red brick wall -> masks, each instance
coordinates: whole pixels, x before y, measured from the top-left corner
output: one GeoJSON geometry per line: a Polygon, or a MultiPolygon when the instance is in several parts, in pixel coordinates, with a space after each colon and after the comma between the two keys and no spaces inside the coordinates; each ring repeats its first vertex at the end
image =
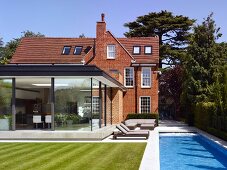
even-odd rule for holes
{"type": "Polygon", "coordinates": [[[136,83],[138,87],[137,88],[137,106],[137,111],[139,114],[139,97],[142,96],[150,96],[151,98],[151,112],[158,112],[158,76],[156,72],[153,71],[157,71],[157,68],[152,67],[151,78],[152,78],[151,87],[152,88],[142,88],[141,85],[141,77],[142,67],[139,67],[137,73],[138,78],[136,83]]]}
{"type": "MultiPolygon", "coordinates": [[[[100,68],[123,84],[123,79],[124,69],[125,65],[130,66],[131,62],[131,58],[127,53],[114,38],[109,32],[106,32],[105,26],[105,22],[98,22],[97,25],[97,34],[96,43],[95,48],[96,46],[95,53],[95,58],[88,64],[93,64],[100,68]],[[108,44],[112,44],[116,46],[116,57],[113,61],[113,59],[107,59],[107,46],[108,44]],[[119,73],[117,74],[111,71],[112,70],[118,70],[119,73]]],[[[122,121],[123,119],[123,93],[120,89],[113,88],[112,93],[112,122],[114,123],[118,123],[122,121]]]]}
{"type": "MultiPolygon", "coordinates": [[[[109,32],[106,32],[106,22],[97,22],[97,33],[95,49],[95,56],[93,60],[88,64],[93,64],[100,68],[123,84],[124,84],[124,71],[125,67],[130,67],[132,58],[129,55],[109,32]],[[115,45],[116,49],[116,59],[107,59],[107,44],[115,45]],[[118,74],[111,72],[112,69],[118,70],[118,74]]],[[[157,73],[154,73],[153,71],[157,70],[157,67],[152,67],[152,78],[151,88],[141,88],[141,67],[134,67],[135,74],[135,84],[133,88],[127,88],[127,92],[123,92],[119,89],[113,88],[112,93],[112,119],[113,123],[118,123],[125,119],[128,113],[139,113],[139,100],[140,96],[151,96],[151,112],[158,112],[158,82],[157,73]]]]}

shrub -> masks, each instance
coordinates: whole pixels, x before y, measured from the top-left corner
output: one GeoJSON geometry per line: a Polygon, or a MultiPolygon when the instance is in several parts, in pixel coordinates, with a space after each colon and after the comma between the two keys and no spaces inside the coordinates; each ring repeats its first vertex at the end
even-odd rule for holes
{"type": "Polygon", "coordinates": [[[79,123],[81,118],[80,115],[72,114],[67,114],[67,116],[66,120],[72,120],[73,122],[73,124],[78,124],[79,123]]]}
{"type": "Polygon", "coordinates": [[[155,119],[159,116],[158,115],[157,113],[143,113],[139,114],[135,113],[132,113],[128,114],[126,119],[155,119]]]}
{"type": "Polygon", "coordinates": [[[60,113],[56,113],[55,116],[55,121],[58,123],[63,123],[64,124],[66,122],[67,116],[66,114],[60,113]]]}
{"type": "Polygon", "coordinates": [[[187,114],[187,122],[189,126],[194,126],[194,114],[195,113],[191,112],[187,114]]]}
{"type": "Polygon", "coordinates": [[[227,133],[223,131],[213,128],[208,127],[207,129],[207,133],[208,132],[213,135],[218,137],[226,141],[227,141],[227,133]]]}
{"type": "Polygon", "coordinates": [[[131,113],[127,115],[126,119],[156,119],[156,122],[158,126],[158,121],[159,117],[158,113],[140,113],[142,114],[135,113],[131,113]]]}
{"type": "Polygon", "coordinates": [[[69,113],[71,114],[65,113],[56,113],[55,116],[55,120],[58,124],[60,123],[65,124],[67,120],[72,120],[73,122],[73,124],[78,124],[80,122],[81,116],[79,115],[74,114],[76,113],[69,113]]]}
{"type": "Polygon", "coordinates": [[[99,119],[100,118],[99,114],[93,114],[92,117],[92,119],[99,119]]]}
{"type": "Polygon", "coordinates": [[[0,119],[11,119],[12,117],[12,115],[10,114],[0,114],[0,119]]]}
{"type": "Polygon", "coordinates": [[[201,103],[197,103],[195,107],[194,112],[195,113],[194,116],[195,126],[204,130],[206,130],[212,123],[211,121],[213,116],[211,116],[216,114],[216,106],[214,102],[199,102],[201,103]]]}

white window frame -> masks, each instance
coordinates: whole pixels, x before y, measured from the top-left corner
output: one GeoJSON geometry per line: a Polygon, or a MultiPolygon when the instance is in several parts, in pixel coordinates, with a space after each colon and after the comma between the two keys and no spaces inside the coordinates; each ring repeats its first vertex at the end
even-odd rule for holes
{"type": "Polygon", "coordinates": [[[152,83],[151,84],[152,80],[152,72],[150,67],[142,67],[141,72],[141,87],[144,88],[150,88],[152,83]],[[144,78],[143,71],[145,69],[149,69],[150,75],[150,84],[149,85],[145,85],[144,87],[143,83],[145,77],[146,78],[145,76],[144,78]]]}
{"type": "Polygon", "coordinates": [[[140,55],[141,53],[141,46],[133,46],[133,54],[136,55],[140,55]],[[137,52],[135,52],[135,50],[137,47],[139,51],[137,52]]]}
{"type": "Polygon", "coordinates": [[[99,114],[99,108],[100,110],[99,106],[100,108],[99,101],[99,96],[92,96],[92,114],[99,114]],[[95,105],[98,105],[98,112],[94,112],[94,108],[96,111],[97,107],[96,109],[95,105]],[[98,102],[97,103],[93,102],[96,101],[94,99],[98,100],[98,102]]]}
{"type": "MultiPolygon", "coordinates": [[[[151,96],[140,96],[139,101],[139,113],[141,113],[141,98],[146,97],[150,98],[150,109],[149,107],[150,111],[150,112],[147,113],[151,113],[151,96]]],[[[144,112],[143,111],[143,113],[144,113],[144,112]]]]}
{"type": "Polygon", "coordinates": [[[115,59],[116,57],[116,45],[112,44],[110,44],[108,45],[107,46],[107,59],[115,59]],[[115,48],[113,49],[115,50],[111,51],[109,49],[109,48],[110,46],[115,48]],[[114,55],[115,56],[110,56],[109,53],[113,53],[114,55]]]}
{"type": "Polygon", "coordinates": [[[144,46],[144,54],[147,55],[151,55],[152,53],[152,46],[144,46]],[[150,53],[146,52],[146,48],[151,48],[150,51],[151,49],[150,53]]]}
{"type": "Polygon", "coordinates": [[[135,75],[134,71],[134,67],[125,67],[124,70],[124,86],[129,88],[133,88],[134,86],[135,80],[134,73],[135,75]],[[132,86],[130,85],[126,85],[126,77],[127,79],[126,74],[126,69],[132,69],[133,71],[133,85],[132,86]]]}

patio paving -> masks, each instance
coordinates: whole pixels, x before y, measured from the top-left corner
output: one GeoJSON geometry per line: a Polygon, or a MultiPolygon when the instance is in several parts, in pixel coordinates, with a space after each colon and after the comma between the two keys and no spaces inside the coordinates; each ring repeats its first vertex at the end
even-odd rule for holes
{"type": "Polygon", "coordinates": [[[172,120],[159,120],[159,127],[176,127],[189,126],[183,122],[172,120]]]}
{"type": "Polygon", "coordinates": [[[112,134],[113,130],[115,129],[115,125],[111,125],[111,126],[104,127],[100,129],[97,129],[93,131],[76,131],[70,130],[72,131],[62,130],[57,131],[37,130],[26,130],[6,131],[0,131],[0,142],[6,140],[10,141],[10,140],[14,141],[18,140],[25,141],[51,141],[90,141],[95,140],[100,141],[108,136],[112,134]]]}

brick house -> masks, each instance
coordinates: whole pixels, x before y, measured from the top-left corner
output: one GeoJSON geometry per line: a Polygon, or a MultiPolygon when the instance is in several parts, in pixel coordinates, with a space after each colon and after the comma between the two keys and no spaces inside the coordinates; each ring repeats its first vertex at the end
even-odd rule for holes
{"type": "Polygon", "coordinates": [[[158,113],[158,85],[159,37],[116,38],[111,32],[106,30],[106,24],[104,14],[101,14],[101,21],[97,22],[96,29],[96,38],[51,38],[47,37],[27,38],[22,39],[9,65],[1,66],[0,73],[0,85],[2,90],[12,98],[12,103],[7,102],[0,107],[0,112],[5,113],[12,111],[12,130],[20,129],[49,128],[49,124],[51,125],[50,129],[55,130],[59,129],[80,130],[92,130],[123,121],[129,113],[149,113],[153,112],[158,113]],[[12,91],[6,90],[8,86],[12,87],[12,91]],[[51,120],[46,121],[49,114],[51,120]]]}

